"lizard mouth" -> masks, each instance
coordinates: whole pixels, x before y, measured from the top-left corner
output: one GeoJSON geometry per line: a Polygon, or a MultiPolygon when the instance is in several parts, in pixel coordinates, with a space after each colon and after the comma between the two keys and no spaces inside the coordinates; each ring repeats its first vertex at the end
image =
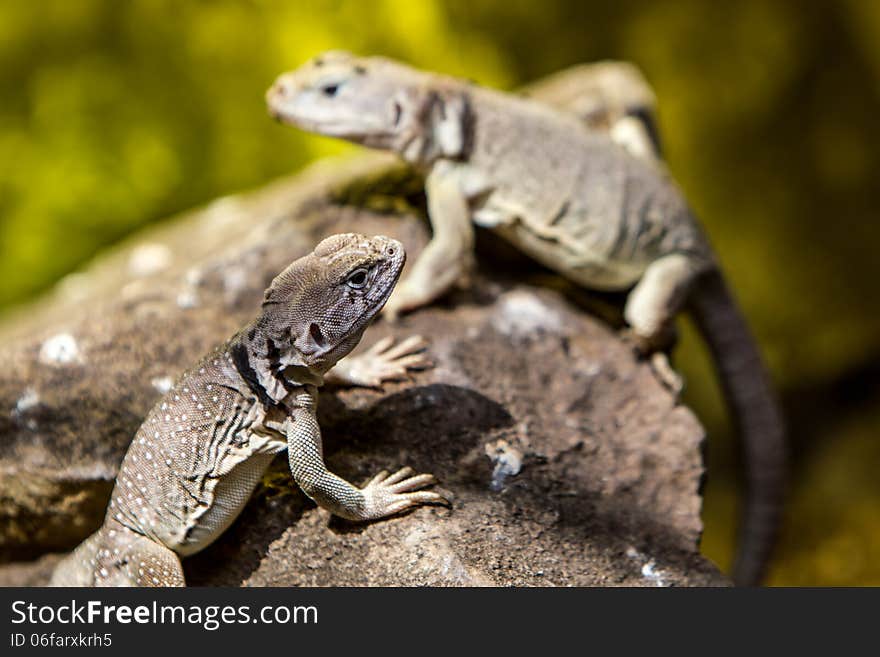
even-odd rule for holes
{"type": "MultiPolygon", "coordinates": [[[[301,113],[284,107],[282,103],[275,103],[270,101],[268,105],[268,113],[275,120],[281,123],[291,125],[305,131],[356,142],[361,142],[368,139],[386,139],[392,136],[393,131],[384,122],[370,121],[368,117],[360,116],[333,118],[311,112],[307,113],[301,113]]],[[[398,106],[398,111],[393,120],[393,127],[397,127],[403,110],[398,106]]]]}
{"type": "Polygon", "coordinates": [[[309,330],[311,336],[316,345],[321,349],[325,349],[327,345],[327,342],[319,325],[315,323],[311,323],[309,330]]]}
{"type": "Polygon", "coordinates": [[[377,292],[377,304],[368,314],[368,320],[377,315],[390,297],[395,287],[400,275],[399,269],[377,292]]]}
{"type": "Polygon", "coordinates": [[[395,253],[390,260],[385,262],[382,267],[382,271],[378,272],[381,278],[385,272],[390,274],[381,286],[376,288],[375,293],[375,298],[377,302],[370,310],[365,313],[364,320],[367,322],[371,321],[381,310],[390,297],[401,275],[406,259],[404,250],[398,246],[395,253]]]}

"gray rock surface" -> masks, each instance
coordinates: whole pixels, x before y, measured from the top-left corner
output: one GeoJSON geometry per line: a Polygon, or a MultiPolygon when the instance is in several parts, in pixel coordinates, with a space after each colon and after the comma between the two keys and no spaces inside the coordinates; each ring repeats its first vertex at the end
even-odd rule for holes
{"type": "MultiPolygon", "coordinates": [[[[319,510],[291,483],[284,456],[276,460],[239,520],[213,546],[183,562],[190,584],[216,585],[725,585],[727,581],[699,552],[703,429],[606,324],[582,310],[583,299],[545,271],[482,235],[474,287],[392,325],[380,320],[365,336],[363,348],[387,334],[428,336],[436,367],[379,390],[325,389],[319,411],[328,465],[353,482],[404,464],[435,473],[454,500],[453,508],[421,508],[402,517],[367,525],[348,524],[319,510]]],[[[326,235],[346,231],[387,234],[403,241],[413,259],[429,237],[419,179],[387,158],[371,155],[343,162],[332,161],[248,195],[225,199],[134,238],[0,327],[4,368],[0,375],[0,557],[0,584],[43,584],[56,558],[48,553],[68,550],[100,524],[118,464],[142,417],[179,372],[217,342],[224,340],[254,313],[270,278],[326,235]]]]}

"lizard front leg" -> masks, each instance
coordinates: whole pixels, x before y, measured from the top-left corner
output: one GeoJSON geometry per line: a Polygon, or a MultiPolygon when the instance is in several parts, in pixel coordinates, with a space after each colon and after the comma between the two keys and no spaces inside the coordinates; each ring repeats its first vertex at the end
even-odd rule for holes
{"type": "Polygon", "coordinates": [[[426,369],[432,366],[432,362],[425,352],[428,342],[419,335],[410,337],[395,345],[393,338],[389,336],[380,340],[364,353],[343,358],[325,375],[324,381],[331,384],[370,387],[376,387],[387,381],[404,379],[410,370],[426,369]]]}
{"type": "Polygon", "coordinates": [[[304,492],[320,506],[341,517],[358,521],[372,520],[389,516],[421,504],[447,504],[447,500],[436,492],[417,490],[437,482],[431,474],[415,474],[411,468],[406,467],[389,476],[387,472],[378,473],[364,488],[358,488],[328,470],[323,462],[321,434],[316,417],[316,394],[307,391],[297,395],[294,408],[282,426],[288,441],[288,455],[291,472],[294,479],[304,492]]]}
{"type": "Polygon", "coordinates": [[[436,164],[426,179],[426,189],[429,218],[434,236],[415,263],[411,272],[392,295],[384,310],[384,315],[392,320],[401,313],[413,310],[430,303],[449,290],[467,271],[473,263],[474,232],[468,200],[463,188],[462,169],[451,162],[441,161],[436,164]]]}

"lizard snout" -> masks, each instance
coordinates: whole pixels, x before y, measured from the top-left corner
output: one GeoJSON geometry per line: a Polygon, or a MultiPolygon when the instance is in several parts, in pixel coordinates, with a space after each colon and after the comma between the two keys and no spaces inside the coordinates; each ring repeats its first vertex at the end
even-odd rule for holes
{"type": "Polygon", "coordinates": [[[282,75],[276,79],[272,85],[267,91],[265,97],[270,109],[274,113],[275,104],[281,102],[293,96],[294,90],[294,85],[289,75],[282,75]]]}
{"type": "Polygon", "coordinates": [[[381,249],[383,256],[392,261],[399,261],[405,259],[405,250],[402,243],[397,240],[384,236],[377,236],[377,240],[381,249]]]}

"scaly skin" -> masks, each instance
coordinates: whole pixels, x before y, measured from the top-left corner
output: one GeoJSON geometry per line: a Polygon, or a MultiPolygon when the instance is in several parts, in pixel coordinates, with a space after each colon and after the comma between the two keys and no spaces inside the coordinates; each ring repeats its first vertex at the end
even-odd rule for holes
{"type": "Polygon", "coordinates": [[[661,164],[647,122],[632,122],[627,97],[650,107],[653,96],[640,93],[638,80],[630,75],[621,96],[607,90],[619,76],[594,75],[598,108],[579,113],[578,92],[552,85],[543,91],[571,111],[561,111],[529,99],[483,88],[462,80],[421,71],[387,59],[357,57],[332,51],[279,78],[266,95],[270,113],[280,120],[314,132],[394,152],[425,172],[429,217],[435,235],[385,309],[391,317],[432,302],[462,280],[473,257],[474,223],[492,229],[523,251],[578,284],[600,290],[630,290],[623,314],[641,351],[650,352],[667,345],[675,315],[684,308],[692,312],[716,359],[726,396],[743,439],[749,488],[734,581],[749,586],[760,582],[775,539],[785,485],[786,453],[782,418],[758,350],[726,286],[709,243],[684,198],[661,164]],[[589,129],[594,116],[604,117],[605,129],[589,129]]]}
{"type": "MultiPolygon", "coordinates": [[[[278,276],[268,288],[259,317],[185,373],[146,417],[123,459],[103,526],[56,567],[51,584],[73,586],[184,586],[180,557],[198,552],[215,540],[237,517],[274,455],[287,449],[291,472],[298,485],[317,503],[337,515],[360,522],[382,518],[417,505],[446,502],[437,492],[418,490],[435,482],[433,476],[403,468],[393,475],[382,472],[360,489],[327,470],[323,461],[320,429],[316,421],[317,389],[334,366],[357,345],[365,328],[385,304],[402,270],[405,256],[401,243],[388,238],[344,234],[328,238],[278,276]]],[[[392,348],[387,339],[362,357],[349,358],[334,376],[335,382],[371,385],[405,374],[407,368],[428,365],[421,352],[425,342],[416,337],[392,348]]]]}

